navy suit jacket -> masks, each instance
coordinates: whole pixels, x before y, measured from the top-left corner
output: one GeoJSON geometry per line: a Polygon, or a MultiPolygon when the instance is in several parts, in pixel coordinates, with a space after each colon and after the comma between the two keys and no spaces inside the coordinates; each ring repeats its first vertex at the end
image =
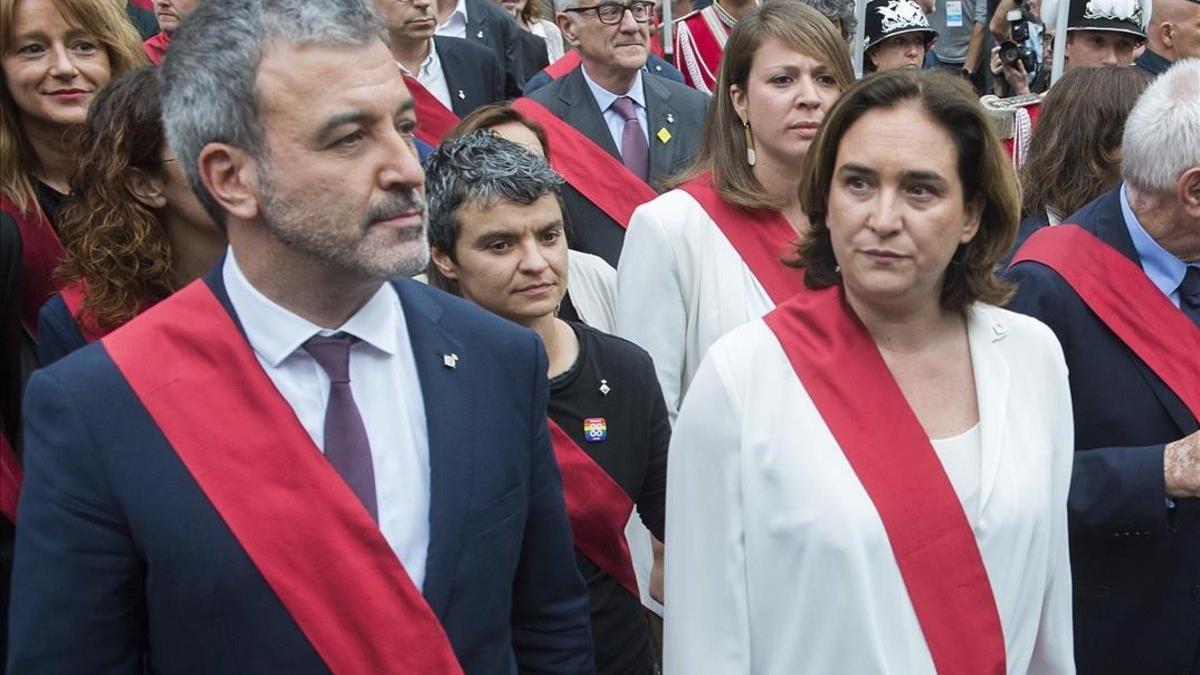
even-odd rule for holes
{"type": "MultiPolygon", "coordinates": [[[[35,373],[27,390],[25,476],[18,518],[9,673],[325,673],[327,668],[139,402],[100,343],[92,344],[35,373]]],[[[426,408],[430,451],[430,544],[423,593],[467,673],[593,673],[587,591],[576,567],[558,471],[546,431],[547,359],[536,336],[461,300],[411,280],[395,282],[405,315],[426,408]],[[456,369],[446,369],[441,360],[449,352],[461,356],[456,369]]],[[[217,268],[205,280],[232,314],[217,268]]]]}
{"type": "MultiPolygon", "coordinates": [[[[1069,369],[1076,434],[1076,449],[1069,503],[1069,515],[1077,666],[1081,674],[1154,673],[1164,675],[1189,675],[1200,672],[1200,499],[1177,499],[1172,510],[1165,501],[1163,446],[1197,430],[1198,421],[1156,375],[1100,321],[1057,273],[1038,263],[1026,262],[1014,266],[1006,276],[1020,287],[1009,308],[1038,318],[1052,328],[1062,344],[1069,369]]],[[[1122,215],[1117,187],[1063,221],[1089,231],[1140,265],[1122,215]]]]}
{"type": "MultiPolygon", "coordinates": [[[[697,151],[708,108],[708,96],[686,86],[661,77],[643,72],[642,79],[647,111],[649,142],[649,183],[656,188],[689,165],[697,151]],[[669,132],[669,140],[664,142],[657,135],[663,128],[669,132]]],[[[582,74],[582,67],[577,69],[527,95],[584,135],[620,162],[620,151],[613,139],[603,115],[582,74]]],[[[570,185],[564,187],[563,199],[570,227],[568,239],[572,248],[599,256],[616,268],[626,231],[570,185]]],[[[550,153],[562,151],[551,144],[550,153]]]]}
{"type": "Polygon", "coordinates": [[[38,367],[46,367],[76,350],[86,346],[87,342],[62,298],[60,294],[55,293],[39,311],[38,322],[37,361],[38,367]]]}
{"type": "Polygon", "coordinates": [[[530,73],[526,72],[523,65],[525,58],[520,34],[521,30],[507,11],[487,0],[466,0],[465,5],[468,16],[465,39],[490,48],[502,62],[506,74],[505,95],[508,99],[519,97],[530,73]]]}
{"type": "Polygon", "coordinates": [[[505,100],[504,88],[505,74],[499,59],[487,48],[462,39],[444,36],[433,36],[434,43],[450,95],[452,111],[459,117],[464,117],[480,106],[505,100]]]}

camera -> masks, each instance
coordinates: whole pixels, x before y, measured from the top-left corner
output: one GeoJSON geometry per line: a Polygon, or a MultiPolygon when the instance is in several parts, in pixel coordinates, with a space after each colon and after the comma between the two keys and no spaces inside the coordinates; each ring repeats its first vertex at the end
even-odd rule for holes
{"type": "Polygon", "coordinates": [[[1017,2],[1018,8],[1009,11],[1006,16],[1010,29],[1010,38],[1000,44],[999,55],[1002,63],[1009,67],[1015,67],[1019,63],[1023,65],[1026,73],[1032,73],[1036,66],[1036,59],[1032,50],[1025,45],[1029,38],[1029,29],[1023,10],[1019,8],[1021,3],[1017,2]]]}

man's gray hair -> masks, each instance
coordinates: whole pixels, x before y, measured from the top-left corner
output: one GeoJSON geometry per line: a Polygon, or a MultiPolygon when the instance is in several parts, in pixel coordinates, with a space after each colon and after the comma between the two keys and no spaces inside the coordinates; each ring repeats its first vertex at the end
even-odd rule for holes
{"type": "Polygon", "coordinates": [[[426,195],[429,219],[428,234],[430,243],[454,260],[454,249],[461,231],[461,222],[458,215],[459,209],[468,205],[486,209],[501,200],[529,205],[548,195],[559,196],[563,179],[552,170],[544,159],[531,153],[522,146],[500,137],[489,130],[481,130],[444,142],[426,161],[426,195]]]}
{"type": "Polygon", "coordinates": [[[579,6],[579,0],[553,0],[554,9],[556,13],[561,13],[579,6]]]}
{"type": "Polygon", "coordinates": [[[857,21],[854,0],[803,0],[804,3],[815,9],[831,21],[838,20],[840,24],[840,32],[843,39],[849,45],[854,38],[857,21]]]}
{"type": "Polygon", "coordinates": [[[1180,60],[1153,82],[1141,95],[1126,121],[1122,145],[1122,176],[1133,188],[1150,193],[1173,192],[1179,176],[1189,169],[1200,166],[1200,59],[1180,60]]]}
{"type": "Polygon", "coordinates": [[[204,0],[172,36],[167,57],[160,71],[163,96],[163,120],[166,136],[200,202],[219,225],[225,223],[225,213],[200,180],[197,160],[202,149],[209,143],[223,142],[247,151],[261,161],[266,158],[263,128],[255,88],[258,67],[269,43],[278,39],[294,44],[366,45],[376,40],[388,43],[386,28],[369,0],[204,0]]]}

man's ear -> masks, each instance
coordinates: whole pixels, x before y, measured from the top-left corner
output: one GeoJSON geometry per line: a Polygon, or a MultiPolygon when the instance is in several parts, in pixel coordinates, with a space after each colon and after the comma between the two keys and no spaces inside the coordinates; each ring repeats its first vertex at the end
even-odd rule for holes
{"type": "Polygon", "coordinates": [[[167,204],[164,181],[159,177],[139,168],[131,168],[126,177],[125,183],[127,191],[138,201],[147,207],[153,210],[161,209],[167,204]]]}
{"type": "Polygon", "coordinates": [[[430,256],[432,261],[442,276],[448,279],[458,281],[457,266],[451,258],[437,246],[435,245],[430,247],[430,256]]]}
{"type": "Polygon", "coordinates": [[[1177,199],[1189,216],[1200,221],[1200,166],[1188,169],[1181,174],[1177,181],[1177,199]]]}
{"type": "Polygon", "coordinates": [[[563,36],[572,47],[579,48],[579,39],[576,30],[575,19],[571,14],[564,12],[558,12],[555,17],[556,22],[563,36]]]}
{"type": "Polygon", "coordinates": [[[210,143],[201,150],[197,160],[200,177],[205,187],[219,205],[231,215],[243,220],[252,220],[260,214],[260,191],[257,160],[246,151],[224,143],[210,143]]]}

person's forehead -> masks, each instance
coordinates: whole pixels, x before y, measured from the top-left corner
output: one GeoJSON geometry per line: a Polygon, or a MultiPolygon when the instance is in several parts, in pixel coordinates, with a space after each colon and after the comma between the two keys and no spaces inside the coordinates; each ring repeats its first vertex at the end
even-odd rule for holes
{"type": "Polygon", "coordinates": [[[557,199],[553,193],[547,193],[528,205],[502,197],[498,197],[486,200],[473,200],[466,203],[460,210],[460,217],[464,225],[478,234],[489,232],[503,232],[516,233],[528,231],[533,232],[561,221],[561,211],[557,199]]]}
{"type": "Polygon", "coordinates": [[[260,105],[266,110],[313,111],[342,107],[348,104],[379,106],[393,110],[402,99],[404,89],[401,76],[385,45],[381,42],[359,45],[299,44],[276,40],[268,44],[259,65],[255,86],[260,105]]]}

